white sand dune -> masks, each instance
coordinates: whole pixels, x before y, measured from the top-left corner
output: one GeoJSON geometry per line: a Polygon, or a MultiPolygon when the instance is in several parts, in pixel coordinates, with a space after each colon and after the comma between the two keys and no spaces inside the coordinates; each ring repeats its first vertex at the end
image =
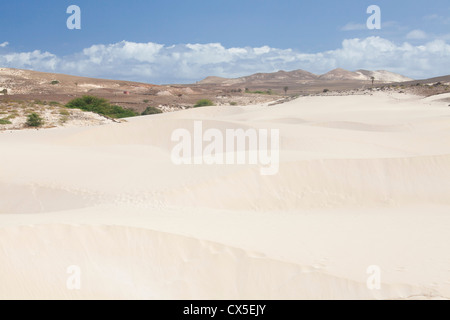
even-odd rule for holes
{"type": "Polygon", "coordinates": [[[126,123],[91,127],[3,132],[0,136],[0,298],[199,299],[450,299],[450,109],[445,101],[382,93],[371,96],[305,97],[278,106],[212,107],[131,119],[126,123]],[[262,176],[256,165],[174,165],[169,157],[174,144],[170,140],[172,132],[179,128],[191,129],[197,120],[203,121],[203,128],[232,129],[280,129],[280,166],[278,175],[262,176]],[[67,290],[68,266],[81,267],[81,290],[67,290]],[[369,290],[367,268],[373,264],[381,268],[381,290],[369,290]]]}

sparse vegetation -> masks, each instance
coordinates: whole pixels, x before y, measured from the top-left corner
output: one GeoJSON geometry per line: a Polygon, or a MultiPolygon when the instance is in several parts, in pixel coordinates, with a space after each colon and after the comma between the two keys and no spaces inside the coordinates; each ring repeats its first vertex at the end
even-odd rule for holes
{"type": "Polygon", "coordinates": [[[51,81],[52,86],[53,85],[56,85],[60,83],[58,80],[55,80],[51,81]]]}
{"type": "Polygon", "coordinates": [[[81,98],[77,98],[70,101],[65,107],[75,109],[80,109],[84,111],[93,112],[107,117],[114,118],[120,118],[133,117],[138,115],[134,110],[128,109],[115,105],[111,105],[106,99],[100,98],[93,96],[84,96],[81,98]]]}
{"type": "Polygon", "coordinates": [[[66,123],[69,119],[69,116],[67,115],[62,115],[59,121],[60,124],[62,125],[66,123]]]}
{"type": "Polygon", "coordinates": [[[230,102],[231,107],[232,106],[236,106],[237,104],[237,102],[230,102]]]}
{"type": "Polygon", "coordinates": [[[61,109],[59,113],[60,115],[65,116],[70,116],[70,112],[68,110],[62,109],[61,109]]]}
{"type": "Polygon", "coordinates": [[[41,105],[45,105],[48,103],[46,101],[36,100],[34,100],[34,104],[41,105]]]}
{"type": "Polygon", "coordinates": [[[36,113],[30,113],[27,118],[26,125],[30,127],[39,127],[43,125],[43,119],[36,113]]]}
{"type": "Polygon", "coordinates": [[[97,116],[96,114],[86,113],[80,110],[73,110],[66,108],[62,105],[51,106],[46,101],[44,105],[37,105],[34,100],[23,101],[19,100],[10,100],[6,101],[2,99],[0,102],[0,131],[7,130],[18,130],[26,128],[39,127],[47,128],[64,125],[67,123],[71,122],[75,125],[85,126],[84,125],[111,123],[111,121],[97,116]]]}
{"type": "Polygon", "coordinates": [[[28,108],[24,110],[24,113],[28,115],[35,112],[36,110],[33,108],[28,108]]]}
{"type": "Polygon", "coordinates": [[[245,92],[247,93],[254,94],[261,94],[268,95],[272,95],[275,93],[271,90],[273,89],[270,89],[266,91],[257,90],[255,91],[251,91],[247,89],[245,92]]]}
{"type": "Polygon", "coordinates": [[[330,91],[329,89],[325,89],[324,88],[323,93],[326,93],[330,91]]]}
{"type": "Polygon", "coordinates": [[[194,106],[194,108],[200,107],[213,106],[214,106],[214,103],[210,100],[206,99],[202,99],[198,101],[197,102],[194,106]]]}
{"type": "Polygon", "coordinates": [[[141,114],[143,116],[147,115],[158,114],[162,113],[163,112],[159,109],[155,107],[150,106],[146,108],[141,114]]]}
{"type": "Polygon", "coordinates": [[[4,125],[11,124],[11,122],[9,120],[5,119],[0,119],[0,125],[4,125]]]}

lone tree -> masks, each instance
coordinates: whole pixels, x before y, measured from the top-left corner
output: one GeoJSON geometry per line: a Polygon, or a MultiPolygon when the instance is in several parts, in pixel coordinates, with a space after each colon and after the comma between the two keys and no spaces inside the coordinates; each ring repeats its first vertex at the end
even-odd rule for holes
{"type": "Polygon", "coordinates": [[[371,77],[372,85],[373,86],[374,85],[375,77],[373,76],[371,77]]]}
{"type": "Polygon", "coordinates": [[[290,89],[288,88],[290,87],[286,86],[282,89],[284,89],[285,94],[287,94],[287,91],[290,89]]]}

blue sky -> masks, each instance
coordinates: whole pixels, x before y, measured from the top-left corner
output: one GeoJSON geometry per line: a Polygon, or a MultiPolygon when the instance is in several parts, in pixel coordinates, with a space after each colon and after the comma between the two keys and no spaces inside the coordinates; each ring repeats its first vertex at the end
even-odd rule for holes
{"type": "Polygon", "coordinates": [[[134,0],[126,1],[108,0],[38,1],[3,1],[0,13],[0,67],[11,67],[98,77],[141,81],[154,83],[193,82],[210,75],[233,77],[259,72],[302,69],[317,73],[324,73],[336,67],[351,69],[385,69],[416,78],[430,77],[450,73],[450,1],[436,0],[426,2],[397,0],[379,1],[344,0],[340,1],[260,0],[194,0],[184,1],[134,0]],[[66,10],[69,5],[78,5],[81,9],[81,30],[69,30],[66,26],[67,15],[66,10]],[[370,15],[365,12],[369,5],[378,5],[381,9],[381,30],[368,30],[365,24],[370,15]]]}

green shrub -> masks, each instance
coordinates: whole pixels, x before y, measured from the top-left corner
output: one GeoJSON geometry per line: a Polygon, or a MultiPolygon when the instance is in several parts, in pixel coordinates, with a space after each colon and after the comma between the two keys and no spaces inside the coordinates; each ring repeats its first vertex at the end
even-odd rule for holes
{"type": "Polygon", "coordinates": [[[323,93],[326,93],[330,91],[329,89],[325,89],[324,88],[323,93]]]}
{"type": "Polygon", "coordinates": [[[230,105],[233,106],[237,106],[237,102],[230,102],[230,105]]]}
{"type": "Polygon", "coordinates": [[[50,84],[55,85],[61,83],[57,80],[54,80],[50,82],[52,83],[50,84]]]}
{"type": "Polygon", "coordinates": [[[8,94],[8,90],[7,89],[3,89],[1,92],[4,94],[2,95],[7,95],[8,94]]]}
{"type": "Polygon", "coordinates": [[[202,100],[198,100],[194,106],[195,107],[199,107],[214,106],[214,104],[211,100],[207,99],[200,99],[202,100]]]}
{"type": "Polygon", "coordinates": [[[116,105],[112,105],[105,99],[92,96],[84,96],[81,98],[77,98],[70,101],[65,107],[75,109],[80,109],[84,111],[93,112],[105,116],[112,118],[120,118],[133,117],[138,115],[136,112],[130,109],[126,109],[116,105]]]}
{"type": "Polygon", "coordinates": [[[146,108],[146,110],[141,113],[142,116],[155,114],[159,114],[163,112],[159,109],[155,107],[150,106],[146,108]]]}
{"type": "Polygon", "coordinates": [[[197,102],[194,106],[194,108],[201,107],[210,106],[214,106],[214,103],[210,100],[206,99],[202,99],[198,101],[197,102]]]}
{"type": "Polygon", "coordinates": [[[30,113],[27,118],[26,125],[30,127],[39,127],[43,125],[43,119],[36,113],[30,113]]]}
{"type": "Polygon", "coordinates": [[[11,124],[11,122],[9,120],[5,119],[0,119],[0,125],[4,125],[11,124]]]}

